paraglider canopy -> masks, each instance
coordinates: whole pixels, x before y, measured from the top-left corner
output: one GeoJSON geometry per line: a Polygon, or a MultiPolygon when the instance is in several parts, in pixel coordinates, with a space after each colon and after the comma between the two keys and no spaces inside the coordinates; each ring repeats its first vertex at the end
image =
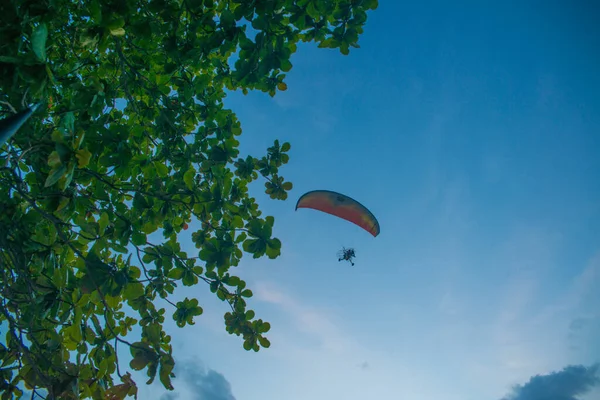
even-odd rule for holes
{"type": "Polygon", "coordinates": [[[310,208],[330,214],[346,220],[357,225],[373,235],[375,238],[380,232],[380,227],[378,222],[374,215],[364,206],[355,200],[345,195],[336,192],[325,190],[314,190],[306,193],[300,197],[296,205],[296,210],[299,208],[310,208]]]}

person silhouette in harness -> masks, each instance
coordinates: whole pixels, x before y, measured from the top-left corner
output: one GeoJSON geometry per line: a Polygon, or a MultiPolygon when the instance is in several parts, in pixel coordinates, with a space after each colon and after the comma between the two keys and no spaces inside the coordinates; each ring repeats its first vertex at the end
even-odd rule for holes
{"type": "Polygon", "coordinates": [[[355,257],[355,250],[352,248],[342,248],[342,250],[338,252],[338,257],[339,257],[338,261],[346,261],[350,262],[353,267],[355,263],[351,260],[355,257]]]}

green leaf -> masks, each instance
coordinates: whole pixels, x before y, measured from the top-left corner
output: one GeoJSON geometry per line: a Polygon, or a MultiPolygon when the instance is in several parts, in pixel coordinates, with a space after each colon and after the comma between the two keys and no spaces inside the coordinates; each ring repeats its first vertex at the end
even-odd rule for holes
{"type": "Polygon", "coordinates": [[[72,181],[73,175],[74,175],[75,167],[76,166],[74,162],[70,162],[68,166],[67,172],[65,176],[64,177],[64,181],[61,181],[61,182],[60,186],[62,190],[64,190],[69,186],[72,181]]]}
{"type": "Polygon", "coordinates": [[[167,177],[167,176],[169,172],[168,167],[162,163],[158,162],[155,162],[154,165],[156,169],[157,173],[159,177],[163,178],[167,177]]]}
{"type": "Polygon", "coordinates": [[[182,301],[178,302],[176,305],[177,309],[173,315],[173,318],[176,322],[179,327],[183,327],[187,324],[193,325],[194,323],[193,318],[202,314],[203,312],[202,308],[198,306],[198,300],[194,299],[188,299],[187,297],[182,301]]]}
{"type": "Polygon", "coordinates": [[[364,0],[363,5],[363,6],[368,9],[375,10],[377,7],[378,9],[378,0],[364,0]]]}
{"type": "Polygon", "coordinates": [[[54,168],[60,165],[61,163],[61,161],[59,153],[57,151],[53,151],[50,155],[48,159],[48,165],[53,168],[54,168]]]}
{"type": "Polygon", "coordinates": [[[233,216],[232,225],[235,228],[240,229],[244,226],[244,222],[241,216],[237,215],[233,216]]]}
{"type": "Polygon", "coordinates": [[[69,204],[71,199],[67,197],[61,197],[61,199],[57,208],[56,211],[57,212],[63,209],[69,204]]]}
{"type": "Polygon", "coordinates": [[[203,268],[199,266],[194,266],[196,267],[192,267],[194,268],[192,269],[195,274],[201,275],[203,272],[203,268]]]}
{"type": "Polygon", "coordinates": [[[155,344],[159,344],[160,342],[160,336],[161,330],[159,325],[155,324],[151,324],[146,327],[145,331],[146,337],[151,343],[155,344]]]}
{"type": "MultiPolygon", "coordinates": [[[[75,120],[75,116],[73,112],[70,111],[66,113],[65,114],[61,121],[61,126],[67,133],[72,134],[74,131],[75,120]]],[[[62,142],[62,137],[61,140],[62,142]]]]}
{"type": "Polygon", "coordinates": [[[144,296],[145,292],[144,286],[140,283],[136,282],[132,282],[127,285],[123,293],[126,300],[134,300],[139,298],[142,296],[144,296]]]}
{"type": "Polygon", "coordinates": [[[349,45],[346,43],[342,43],[340,47],[340,52],[344,55],[348,55],[349,53],[349,45]]]}
{"type": "Polygon", "coordinates": [[[194,168],[190,167],[185,173],[183,179],[186,186],[189,190],[193,190],[194,188],[194,180],[196,172],[194,168]]]}
{"type": "Polygon", "coordinates": [[[258,340],[261,346],[265,348],[269,348],[271,344],[269,340],[266,338],[262,336],[260,336],[259,335],[258,340]]]}
{"type": "Polygon", "coordinates": [[[81,132],[77,139],[75,146],[76,149],[79,149],[81,145],[82,144],[85,137],[85,132],[81,132]]]}
{"type": "Polygon", "coordinates": [[[162,356],[160,364],[160,369],[159,374],[160,380],[164,387],[170,390],[175,390],[171,383],[171,377],[173,369],[174,369],[175,363],[174,359],[170,356],[162,356]]]}
{"type": "Polygon", "coordinates": [[[263,324],[261,326],[260,332],[262,333],[266,333],[270,331],[271,327],[271,326],[269,322],[263,322],[263,324]]]}
{"type": "Polygon", "coordinates": [[[109,360],[105,358],[101,360],[98,369],[98,377],[103,378],[106,374],[108,369],[109,361],[109,360]]]}
{"type": "Polygon", "coordinates": [[[281,253],[280,251],[281,247],[281,242],[277,239],[267,240],[267,244],[265,252],[267,256],[271,259],[274,259],[278,257],[281,253]]]}
{"type": "Polygon", "coordinates": [[[227,284],[230,286],[237,286],[240,284],[241,280],[239,277],[235,276],[230,276],[227,281],[227,284]]]}
{"type": "Polygon", "coordinates": [[[131,237],[131,241],[134,245],[138,246],[145,245],[147,242],[147,238],[145,234],[141,232],[134,232],[131,237]]]}
{"type": "Polygon", "coordinates": [[[244,251],[248,252],[253,254],[253,258],[258,258],[265,253],[267,249],[267,245],[265,240],[261,239],[249,239],[243,242],[243,247],[244,251]]]}
{"type": "Polygon", "coordinates": [[[181,276],[182,283],[186,286],[192,286],[198,283],[198,278],[192,271],[188,270],[184,270],[181,276]]]}
{"type": "Polygon", "coordinates": [[[48,35],[48,31],[47,27],[45,23],[40,23],[34,30],[31,37],[32,49],[36,56],[40,61],[45,62],[46,60],[46,43],[48,35]]]}
{"type": "Polygon", "coordinates": [[[7,56],[0,56],[0,62],[12,64],[19,64],[23,61],[20,58],[7,56]]]}
{"type": "Polygon", "coordinates": [[[281,70],[284,72],[288,72],[291,70],[293,66],[289,59],[285,59],[281,60],[281,70]]]}
{"type": "Polygon", "coordinates": [[[181,279],[185,271],[185,269],[179,267],[172,270],[168,273],[168,276],[169,278],[178,280],[181,279]]]}
{"type": "Polygon", "coordinates": [[[61,165],[57,167],[59,168],[55,168],[51,170],[49,175],[46,180],[45,183],[44,187],[49,187],[55,184],[58,180],[64,176],[67,171],[67,167],[65,165],[61,165]]]}
{"type": "Polygon", "coordinates": [[[205,273],[206,277],[210,279],[217,279],[217,274],[214,270],[210,270],[205,273]]]}
{"type": "Polygon", "coordinates": [[[131,368],[138,371],[144,369],[154,358],[150,352],[151,351],[145,351],[136,349],[137,351],[134,357],[130,363],[131,368]]]}
{"type": "Polygon", "coordinates": [[[133,207],[137,209],[143,209],[148,208],[151,206],[150,205],[146,199],[146,196],[137,192],[135,193],[133,200],[133,207]]]}
{"type": "Polygon", "coordinates": [[[111,247],[116,251],[124,254],[128,253],[128,251],[126,247],[114,242],[112,244],[111,242],[111,247]]]}
{"type": "Polygon", "coordinates": [[[100,219],[98,220],[99,230],[99,235],[101,236],[104,234],[105,230],[109,223],[109,217],[107,213],[105,212],[104,211],[101,215],[100,219]]]}

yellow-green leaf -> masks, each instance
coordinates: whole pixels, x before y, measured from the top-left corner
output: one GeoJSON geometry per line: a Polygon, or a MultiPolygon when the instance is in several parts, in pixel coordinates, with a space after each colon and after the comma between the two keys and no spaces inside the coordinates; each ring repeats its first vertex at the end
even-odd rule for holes
{"type": "Polygon", "coordinates": [[[108,306],[114,309],[115,308],[118,306],[121,301],[121,299],[120,297],[108,296],[109,295],[105,296],[105,300],[108,306]]]}
{"type": "Polygon", "coordinates": [[[128,384],[119,384],[108,389],[105,393],[105,398],[108,400],[122,400],[126,398],[131,388],[132,387],[128,384]]]}
{"type": "Polygon", "coordinates": [[[98,41],[98,36],[92,36],[82,35],[80,38],[80,43],[82,47],[91,47],[96,45],[98,41]]]}
{"type": "Polygon", "coordinates": [[[76,156],[78,160],[78,164],[79,168],[83,168],[88,165],[92,154],[86,149],[81,149],[76,152],[76,156]]]}
{"type": "Polygon", "coordinates": [[[158,176],[163,178],[168,176],[168,167],[163,164],[159,162],[155,162],[154,165],[156,169],[158,176]]]}
{"type": "Polygon", "coordinates": [[[74,162],[70,162],[68,166],[68,169],[66,174],[63,180],[62,178],[60,182],[59,180],[59,186],[60,186],[62,190],[66,189],[70,184],[72,180],[75,168],[75,164],[74,162]]]}
{"type": "Polygon", "coordinates": [[[130,300],[134,300],[144,295],[145,291],[144,287],[141,283],[137,282],[132,282],[127,285],[125,289],[124,294],[125,299],[130,300]]]}
{"type": "Polygon", "coordinates": [[[78,149],[80,148],[85,136],[85,131],[81,131],[79,135],[78,136],[75,146],[76,149],[78,149]]]}
{"type": "Polygon", "coordinates": [[[62,132],[61,132],[57,129],[56,129],[52,132],[51,137],[52,141],[56,143],[63,143],[64,141],[64,136],[62,132]]]}
{"type": "Polygon", "coordinates": [[[78,324],[74,324],[65,329],[66,335],[68,337],[76,344],[77,344],[82,341],[82,337],[81,326],[78,324]]]}
{"type": "Polygon", "coordinates": [[[53,85],[57,85],[57,81],[55,79],[54,74],[53,74],[49,64],[46,64],[46,70],[48,77],[53,85]]]}
{"type": "Polygon", "coordinates": [[[125,35],[126,32],[125,31],[123,28],[118,28],[114,29],[110,29],[110,31],[111,35],[116,36],[121,36],[125,35]]]}
{"type": "Polygon", "coordinates": [[[57,212],[61,210],[69,204],[70,200],[70,198],[66,197],[61,197],[61,199],[58,206],[56,210],[57,212]]]}
{"type": "Polygon", "coordinates": [[[48,165],[53,168],[61,164],[61,161],[59,153],[57,151],[53,151],[49,156],[48,161],[48,165]]]}

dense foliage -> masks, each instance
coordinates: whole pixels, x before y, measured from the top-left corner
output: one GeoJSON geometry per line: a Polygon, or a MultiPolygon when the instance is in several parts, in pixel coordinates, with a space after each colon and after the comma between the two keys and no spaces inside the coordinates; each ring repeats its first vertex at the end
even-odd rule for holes
{"type": "Polygon", "coordinates": [[[263,216],[255,200],[248,193],[248,184],[262,178],[270,198],[284,200],[292,186],[278,171],[289,159],[290,144],[275,142],[262,157],[240,157],[238,149],[241,126],[234,113],[222,105],[227,90],[258,90],[272,94],[286,89],[285,74],[293,67],[290,59],[299,41],[313,41],[346,54],[357,42],[367,18],[367,10],[377,8],[377,0],[5,0],[0,7],[0,101],[4,116],[38,100],[45,104],[0,151],[0,317],[2,336],[0,347],[0,388],[3,399],[21,396],[22,385],[49,398],[98,398],[121,399],[138,391],[116,349],[127,345],[130,350],[129,368],[148,371],[149,383],[157,377],[170,390],[174,359],[169,336],[163,331],[164,318],[172,318],[182,328],[204,312],[197,299],[169,300],[177,285],[192,286],[204,281],[217,297],[231,306],[224,319],[227,332],[243,337],[243,348],[256,351],[271,344],[265,335],[271,327],[246,306],[253,292],[232,271],[245,252],[257,257],[277,258],[282,243],[272,235],[274,217],[263,216]],[[181,250],[177,235],[193,220],[201,221],[201,228],[190,234],[199,252],[193,256],[181,250]],[[158,297],[170,303],[172,310],[156,307],[158,297]],[[142,334],[134,341],[129,339],[136,325],[142,334]],[[149,234],[162,239],[151,243],[149,234]]]}

